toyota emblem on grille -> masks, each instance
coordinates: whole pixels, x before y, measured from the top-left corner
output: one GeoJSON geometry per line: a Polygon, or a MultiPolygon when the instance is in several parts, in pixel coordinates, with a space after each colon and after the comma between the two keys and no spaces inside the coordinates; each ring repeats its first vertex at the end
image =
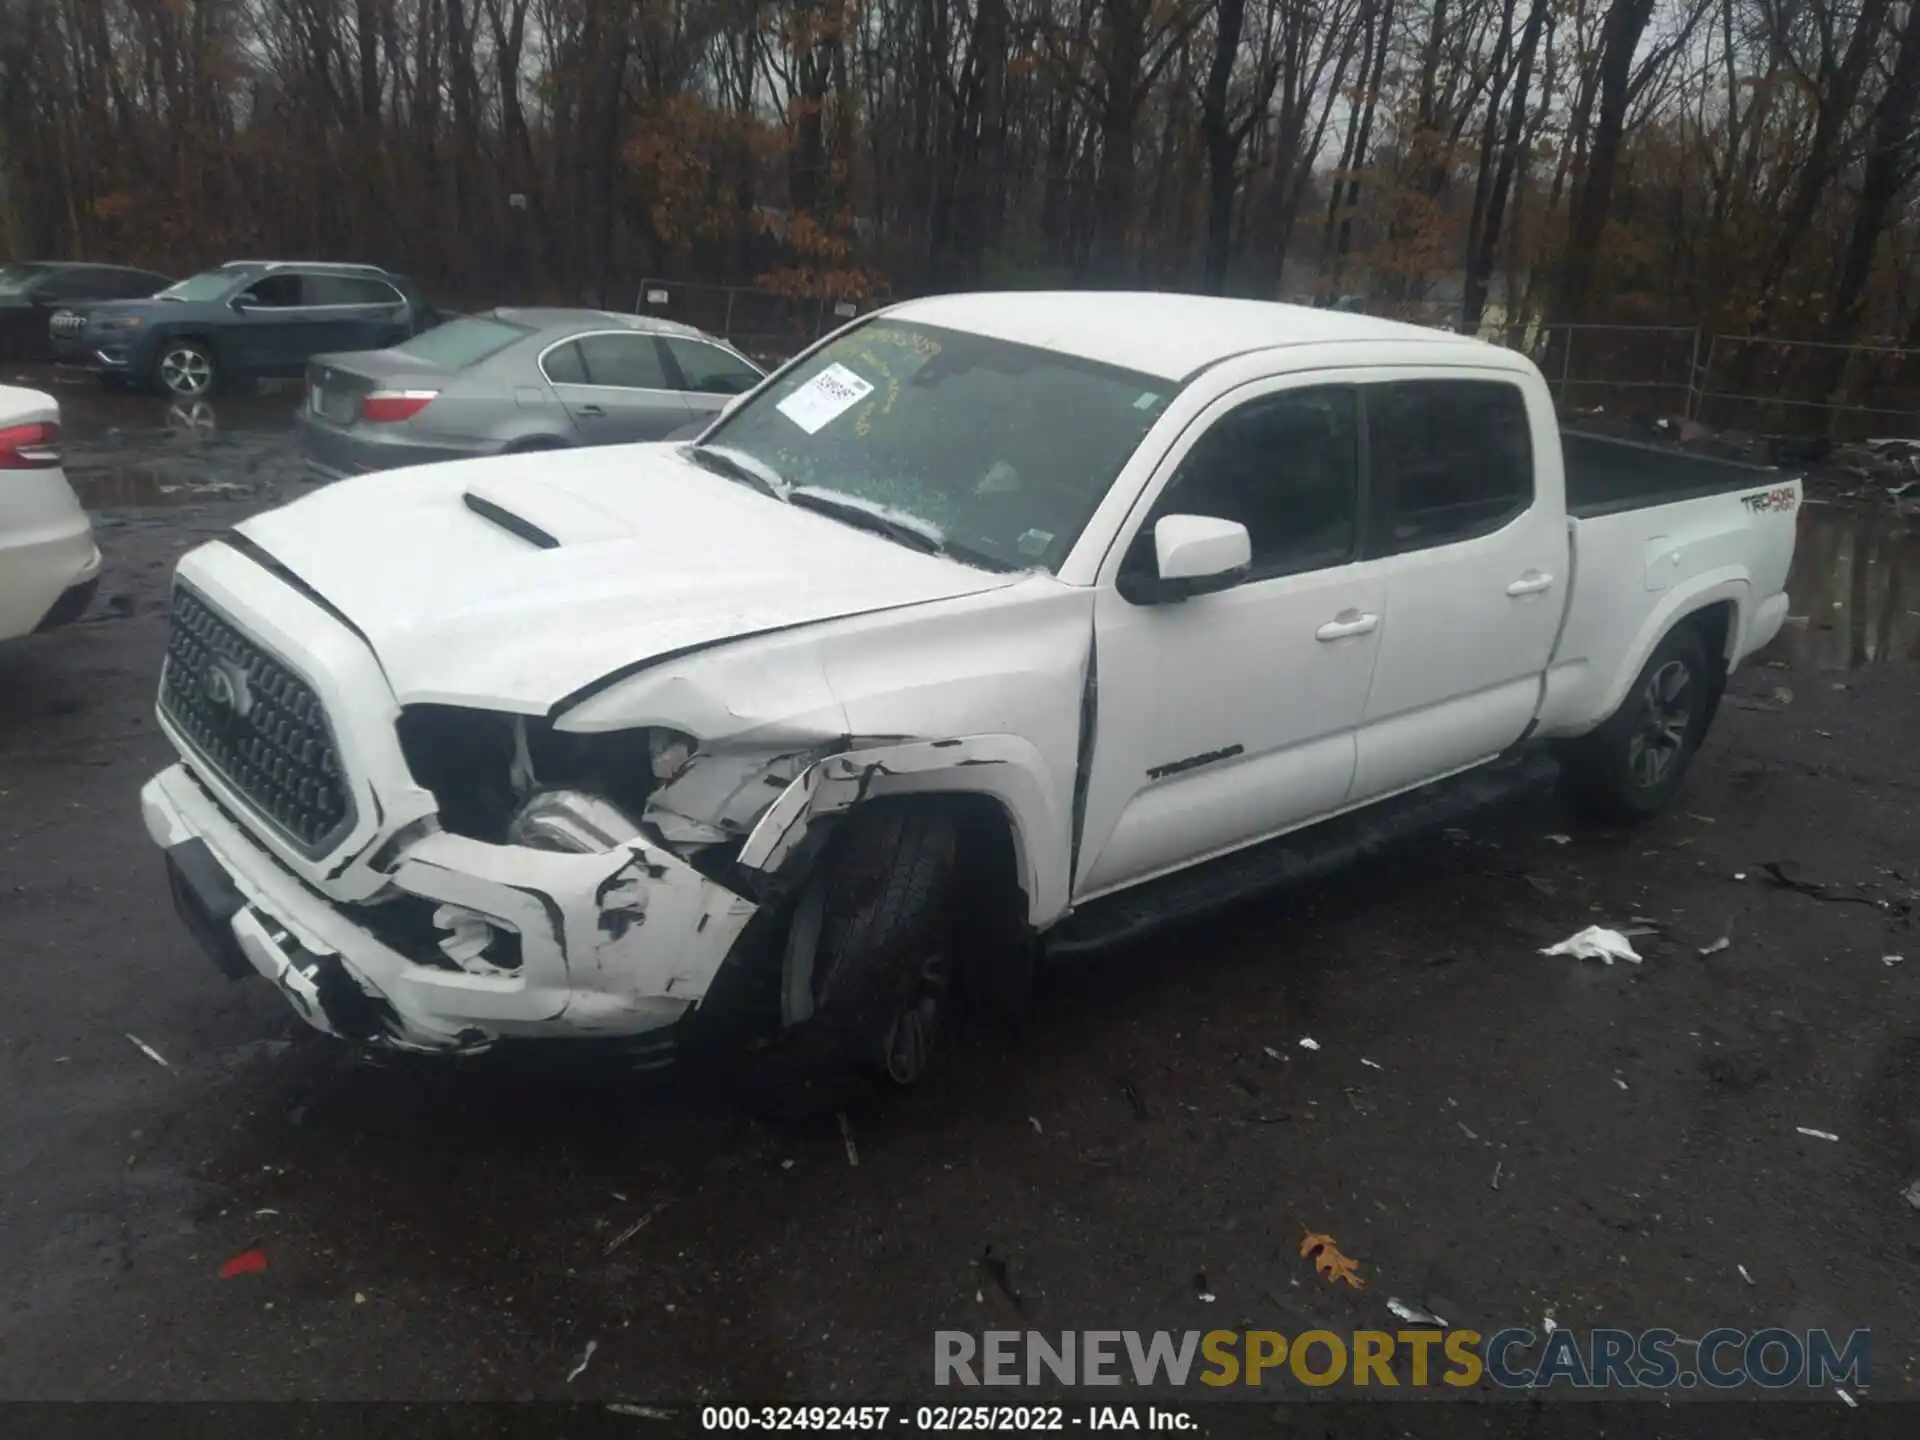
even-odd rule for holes
{"type": "Polygon", "coordinates": [[[246,670],[230,660],[215,658],[205,674],[204,682],[206,695],[210,701],[238,718],[245,718],[253,708],[254,700],[246,670]]]}

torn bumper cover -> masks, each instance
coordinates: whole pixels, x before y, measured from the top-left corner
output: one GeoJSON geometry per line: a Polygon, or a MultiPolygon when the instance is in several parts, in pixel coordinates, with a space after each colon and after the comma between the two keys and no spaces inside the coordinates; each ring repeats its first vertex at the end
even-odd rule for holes
{"type": "Polygon", "coordinates": [[[181,764],[174,764],[143,787],[142,808],[149,834],[167,853],[176,902],[190,929],[224,969],[239,973],[240,960],[274,983],[301,1015],[319,1029],[343,1038],[413,1050],[477,1049],[509,1037],[638,1035],[671,1024],[699,1002],[756,906],[665,851],[637,839],[593,855],[490,844],[434,830],[401,847],[390,863],[390,886],[368,904],[338,904],[297,878],[260,848],[181,764]]]}

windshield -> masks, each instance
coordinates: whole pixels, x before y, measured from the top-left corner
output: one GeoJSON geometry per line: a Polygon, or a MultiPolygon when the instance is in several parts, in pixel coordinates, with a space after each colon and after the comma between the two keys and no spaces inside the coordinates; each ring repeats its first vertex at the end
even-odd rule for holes
{"type": "Polygon", "coordinates": [[[958,554],[974,553],[1008,567],[1057,569],[1128,458],[1179,384],[1000,339],[882,318],[835,339],[754,395],[710,434],[716,448],[737,452],[778,473],[785,485],[843,496],[926,525],[958,554]]]}
{"type": "Polygon", "coordinates": [[[392,347],[392,352],[449,370],[464,369],[480,363],[532,331],[492,317],[467,317],[452,320],[392,347]]]}
{"type": "Polygon", "coordinates": [[[49,264],[33,264],[29,263],[0,267],[0,295],[12,295],[24,293],[35,281],[54,271],[56,267],[49,264]]]}
{"type": "Polygon", "coordinates": [[[216,269],[198,274],[178,282],[158,292],[156,299],[191,302],[218,301],[244,277],[232,270],[216,269]]]}

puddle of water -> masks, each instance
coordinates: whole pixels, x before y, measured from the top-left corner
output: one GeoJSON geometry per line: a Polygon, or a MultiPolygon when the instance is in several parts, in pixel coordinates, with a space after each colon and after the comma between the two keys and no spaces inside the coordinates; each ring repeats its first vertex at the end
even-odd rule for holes
{"type": "Polygon", "coordinates": [[[1889,661],[1920,660],[1920,529],[1912,520],[1884,511],[1867,511],[1824,505],[1804,505],[1788,587],[1791,619],[1764,656],[1785,661],[1798,668],[1845,669],[1889,661]]]}

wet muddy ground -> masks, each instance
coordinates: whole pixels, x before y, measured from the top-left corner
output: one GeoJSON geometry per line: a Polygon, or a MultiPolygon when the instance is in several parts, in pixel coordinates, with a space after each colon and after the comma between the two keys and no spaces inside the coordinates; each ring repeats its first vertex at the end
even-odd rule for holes
{"type": "Polygon", "coordinates": [[[98,513],[107,579],[85,623],[0,651],[0,1095],[0,1398],[896,1398],[927,1395],[935,1329],[1382,1328],[1394,1296],[1473,1327],[1633,1325],[1874,1329],[1875,1398],[1920,1397],[1920,1212],[1901,1197],[1920,1165],[1920,536],[1890,513],[1807,507],[1792,624],[1765,662],[1741,673],[1676,812],[1639,831],[1582,827],[1544,796],[1486,815],[1305,892],[1054,978],[1024,1033],[982,1029],[929,1088],[849,1116],[858,1167],[832,1123],[774,1125],[690,1089],[506,1063],[373,1065],[302,1033],[264,986],[222,980],[176,924],[135,792],[169,756],[151,721],[168,568],[183,550],[250,511],[301,491],[281,394],[171,417],[162,403],[57,385],[71,430],[73,478],[98,513]],[[1592,923],[1652,925],[1639,967],[1542,957],[1538,949],[1592,923]],[[1328,1287],[1297,1252],[1305,1230],[1329,1231],[1360,1264],[1365,1290],[1328,1287]],[[257,1247],[266,1271],[222,1281],[222,1262],[257,1247]]]}

